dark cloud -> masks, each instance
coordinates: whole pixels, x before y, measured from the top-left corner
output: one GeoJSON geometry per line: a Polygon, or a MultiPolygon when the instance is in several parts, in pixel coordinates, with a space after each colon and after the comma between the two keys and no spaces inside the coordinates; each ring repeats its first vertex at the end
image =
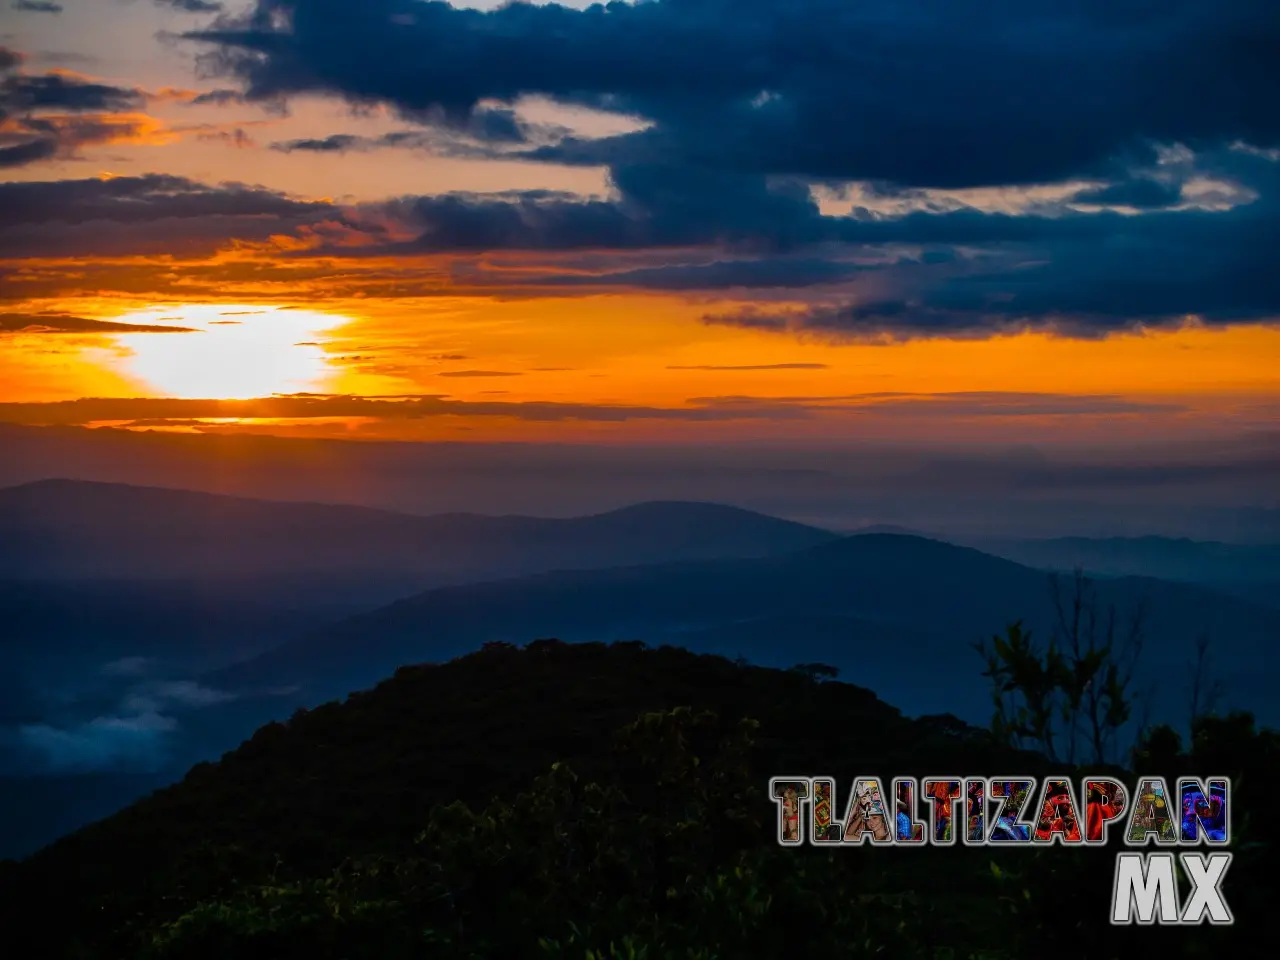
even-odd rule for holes
{"type": "Polygon", "coordinates": [[[764,259],[721,260],[710,263],[674,264],[597,274],[570,272],[550,272],[543,276],[524,278],[522,282],[529,285],[555,287],[617,286],[630,288],[675,291],[695,291],[699,290],[793,288],[839,283],[875,267],[838,260],[775,257],[764,259]]]}
{"type": "Polygon", "coordinates": [[[60,147],[55,139],[37,139],[11,146],[0,146],[0,169],[25,166],[32,163],[48,159],[54,156],[60,147]]]}
{"type": "Polygon", "coordinates": [[[38,763],[44,773],[84,773],[103,770],[156,770],[167,760],[171,736],[177,728],[177,720],[155,712],[124,716],[100,716],[83,723],[62,727],[47,723],[26,724],[18,728],[18,739],[27,757],[38,763]]]}
{"type": "Polygon", "coordinates": [[[0,46],[0,72],[7,72],[17,68],[23,62],[23,58],[21,54],[7,47],[0,46]]]}
{"type": "Polygon", "coordinates": [[[60,14],[64,9],[61,4],[47,0],[13,0],[11,7],[19,11],[56,14],[60,14]]]}
{"type": "MultiPolygon", "coordinates": [[[[1268,322],[1280,314],[1280,289],[1268,239],[1280,231],[1280,163],[1257,151],[1230,150],[1196,156],[1173,180],[1212,179],[1233,197],[1228,209],[1154,209],[1140,215],[1075,210],[1068,205],[1018,214],[983,211],[972,207],[891,215],[856,208],[849,216],[823,216],[806,192],[792,185],[664,168],[614,171],[619,196],[611,200],[578,199],[540,191],[500,196],[450,194],[344,208],[238,184],[209,185],[163,176],[0,184],[0,254],[11,257],[149,253],[202,256],[234,240],[252,241],[306,230],[309,242],[294,249],[273,249],[269,259],[184,267],[183,283],[336,283],[335,271],[316,257],[347,260],[340,293],[394,297],[427,295],[445,280],[458,289],[613,287],[668,290],[789,289],[806,305],[719,313],[710,320],[763,329],[813,331],[835,338],[898,339],[914,336],[980,336],[1035,328],[1088,337],[1141,326],[1174,326],[1194,317],[1206,323],[1268,322]],[[486,261],[459,258],[441,266],[410,265],[423,256],[500,250],[544,251],[541,269],[503,270],[486,261]],[[385,266],[364,280],[355,260],[385,261],[408,257],[400,273],[385,266]],[[641,256],[652,265],[609,268],[641,256]]],[[[85,283],[123,284],[119,267],[86,265],[85,283]]],[[[27,292],[58,278],[21,274],[27,292]]],[[[119,290],[159,292],[139,275],[119,290]]]]}
{"type": "MultiPolygon", "coordinates": [[[[1159,4],[1146,0],[1099,0],[1035,6],[1003,0],[981,6],[926,0],[851,4],[838,0],[675,0],[574,9],[516,4],[485,12],[411,0],[258,0],[251,10],[189,35],[207,45],[204,67],[236,81],[249,101],[272,102],[298,94],[331,94],[358,106],[384,103],[421,128],[370,139],[343,134],[276,145],[280,150],[333,152],[463,143],[533,160],[607,167],[615,196],[608,201],[550,195],[406,197],[362,213],[371,224],[391,220],[407,242],[323,245],[327,255],[346,258],[486,251],[669,251],[672,262],[603,270],[548,270],[518,278],[524,288],[616,287],[678,291],[805,289],[799,308],[742,310],[711,319],[759,328],[812,331],[833,337],[977,336],[1035,328],[1088,336],[1144,325],[1268,321],[1280,313],[1268,238],[1280,230],[1280,181],[1274,156],[1230,148],[1280,146],[1280,117],[1265,92],[1280,86],[1280,8],[1263,0],[1159,4]],[[546,128],[533,138],[510,107],[526,93],[638,117],[649,125],[635,132],[589,140],[546,128]],[[1056,202],[1027,200],[1021,213],[977,209],[936,191],[1082,181],[1096,184],[1056,202]],[[824,217],[809,188],[860,181],[870,207],[824,217]],[[1189,184],[1218,182],[1226,201],[1197,203],[1189,184]],[[1161,149],[1185,144],[1181,160],[1161,149]]],[[[480,285],[517,282],[481,266],[461,264],[455,279],[480,285]]]]}
{"type": "Polygon", "coordinates": [[[222,106],[232,104],[239,104],[244,102],[244,95],[239,91],[231,89],[220,88],[195,95],[188,102],[193,105],[213,105],[222,106]]]}
{"type": "Polygon", "coordinates": [[[152,0],[157,6],[166,7],[185,12],[196,13],[213,13],[220,12],[224,7],[223,3],[212,0],[152,0]]]}
{"type": "Polygon", "coordinates": [[[182,333],[197,332],[194,328],[148,324],[139,324],[101,320],[58,314],[28,314],[0,313],[0,334],[20,332],[49,333],[101,333],[105,334],[120,333],[182,333]]]}
{"type": "Polygon", "coordinates": [[[398,420],[448,416],[504,417],[533,422],[589,421],[618,423],[633,420],[659,420],[697,422],[762,419],[793,419],[806,417],[807,411],[785,405],[757,406],[746,409],[703,407],[671,408],[543,402],[517,402],[459,401],[440,396],[412,396],[400,398],[374,398],[301,394],[240,401],[206,399],[122,398],[84,398],[76,400],[40,403],[0,402],[0,422],[50,426],[75,426],[104,421],[190,421],[205,418],[279,419],[380,418],[398,420]]]}
{"type": "Polygon", "coordinates": [[[458,193],[426,197],[409,197],[383,204],[381,211],[417,233],[417,238],[385,252],[406,253],[510,249],[559,250],[675,248],[698,246],[725,246],[744,251],[781,252],[840,237],[839,221],[822,217],[806,186],[795,182],[770,183],[759,177],[677,167],[628,166],[611,171],[618,200],[583,199],[536,191],[507,196],[458,193]]]}
{"type": "MultiPolygon", "coordinates": [[[[178,715],[235,699],[235,695],[190,681],[147,679],[157,664],[147,657],[130,656],[103,665],[103,676],[133,681],[108,711],[97,716],[53,722],[43,719],[19,725],[10,738],[16,740],[24,767],[35,766],[41,773],[84,773],[105,770],[155,770],[165,763],[179,729],[178,715]]],[[[10,731],[0,731],[1,737],[10,731]]]]}
{"type": "MultiPolygon", "coordinates": [[[[135,254],[163,254],[179,257],[208,256],[232,240],[253,241],[292,231],[304,224],[341,223],[344,215],[330,203],[299,200],[262,188],[232,183],[205,185],[180,177],[152,174],[134,177],[0,183],[0,258],[45,257],[82,259],[84,270],[104,269],[103,283],[115,271],[117,285],[126,281],[114,267],[95,267],[91,258],[135,254]]],[[[4,270],[0,266],[0,288],[5,284],[4,270]]],[[[366,226],[366,231],[376,234],[376,227],[366,226]]]]}
{"type": "Polygon", "coordinates": [[[668,370],[726,371],[760,371],[764,370],[827,369],[829,365],[822,363],[776,363],[774,364],[737,365],[672,365],[667,367],[668,370]]]}
{"type": "Polygon", "coordinates": [[[1144,155],[1149,140],[1220,145],[1237,139],[1269,147],[1280,141],[1280,118],[1263,92],[1280,85],[1280,66],[1272,54],[1280,40],[1280,11],[1268,0],[1159,4],[1144,0],[1096,0],[1044,6],[1001,0],[979,6],[931,0],[850,4],[841,0],[673,0],[572,10],[558,6],[509,5],[487,12],[408,0],[258,0],[252,11],[192,35],[212,47],[206,64],[240,80],[250,98],[265,99],[309,92],[336,94],[356,103],[388,103],[409,118],[438,114],[460,123],[483,101],[511,102],[521,94],[541,94],[570,102],[625,111],[652,121],[646,131],[594,141],[572,141],[540,151],[543,159],[609,165],[657,161],[753,173],[886,181],[937,188],[1046,182],[1110,170],[1118,158],[1144,155]]]}
{"type": "Polygon", "coordinates": [[[1182,184],[1163,182],[1149,178],[1136,178],[1099,188],[1083,191],[1071,197],[1072,203],[1131,207],[1140,209],[1168,207],[1178,204],[1182,198],[1182,184]]]}
{"type": "Polygon", "coordinates": [[[401,149],[422,150],[446,156],[482,158],[494,158],[509,154],[509,148],[528,144],[533,140],[560,139],[566,131],[559,127],[527,123],[518,119],[513,110],[505,108],[476,109],[460,121],[443,116],[435,118],[437,122],[426,129],[392,131],[376,137],[336,134],[321,138],[296,139],[272,144],[272,149],[286,153],[301,152],[324,153],[366,152],[385,149],[401,149]]]}
{"type": "Polygon", "coordinates": [[[42,110],[78,112],[120,112],[137,108],[145,104],[146,96],[142,90],[99,83],[66,74],[51,73],[43,75],[16,75],[6,78],[0,85],[0,108],[12,113],[42,110]]]}
{"type": "Polygon", "coordinates": [[[322,139],[299,139],[273,143],[271,149],[281,152],[293,152],[298,151],[322,153],[339,153],[358,148],[357,145],[374,142],[368,139],[351,135],[332,135],[322,139]]]}
{"type": "Polygon", "coordinates": [[[66,73],[35,75],[11,72],[21,61],[11,51],[0,49],[0,71],[9,73],[0,83],[0,168],[20,167],[61,156],[74,155],[79,147],[128,139],[141,135],[146,124],[141,119],[121,114],[139,107],[147,100],[144,91],[95,82],[66,73]]]}
{"type": "Polygon", "coordinates": [[[118,177],[75,180],[14,182],[0,184],[0,229],[20,224],[59,222],[65,224],[104,222],[134,225],[150,221],[221,216],[292,218],[315,213],[337,213],[329,203],[295,200],[267,189],[232,183],[211,186],[174,176],[151,174],[134,177],[118,177]]]}
{"type": "Polygon", "coordinates": [[[216,429],[216,425],[200,423],[206,418],[313,420],[351,418],[411,420],[443,416],[500,417],[535,422],[591,421],[616,423],[637,420],[704,422],[744,420],[799,421],[818,414],[847,416],[992,417],[1084,416],[1129,414],[1178,413],[1185,408],[1175,404],[1136,401],[1117,396],[987,392],[925,394],[863,393],[829,396],[793,396],[769,397],[729,396],[689,398],[685,407],[657,407],[534,402],[462,401],[436,395],[396,397],[364,397],[303,394],[238,401],[205,399],[125,398],[96,398],[40,403],[0,403],[0,422],[46,426],[79,426],[106,421],[153,427],[194,426],[216,429]]]}
{"type": "Polygon", "coordinates": [[[219,142],[237,148],[247,148],[256,146],[256,141],[243,129],[239,127],[229,129],[214,129],[198,132],[195,137],[202,142],[219,142]]]}

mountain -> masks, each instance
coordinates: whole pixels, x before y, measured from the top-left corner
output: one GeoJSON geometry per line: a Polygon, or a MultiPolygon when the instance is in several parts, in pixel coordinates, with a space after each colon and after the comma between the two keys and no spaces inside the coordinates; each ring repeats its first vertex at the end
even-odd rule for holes
{"type": "MultiPolygon", "coordinates": [[[[958,739],[952,726],[909,720],[865,689],[837,682],[818,684],[798,675],[736,665],[674,648],[644,649],[642,644],[564,644],[546,640],[521,649],[490,648],[440,666],[405,667],[374,689],[261,728],[250,740],[215,763],[198,765],[180,782],[58,842],[26,861],[16,875],[27,897],[49,886],[85,936],[101,923],[134,916],[163,917],[173,905],[220,891],[225,869],[233,869],[240,884],[261,873],[257,855],[279,858],[278,880],[298,871],[331,869],[350,853],[387,853],[410,846],[432,806],[457,800],[482,804],[495,795],[510,797],[559,760],[586,777],[607,773],[615,731],[644,712],[686,706],[717,711],[728,723],[748,715],[761,723],[754,768],[761,779],[785,769],[865,770],[887,776],[907,763],[929,770],[990,766],[993,749],[975,730],[958,739]],[[875,729],[873,739],[850,738],[848,729],[875,729]]],[[[1039,768],[1034,758],[1021,757],[1017,769],[1039,768]]]]}
{"type": "MultiPolygon", "coordinates": [[[[947,712],[985,722],[990,708],[973,645],[1019,618],[1044,638],[1056,623],[1050,577],[1041,571],[968,548],[918,537],[872,534],[846,538],[780,556],[548,573],[530,577],[431,590],[317,632],[208,677],[206,682],[229,689],[298,686],[298,703],[316,702],[369,684],[404,663],[449,659],[489,641],[515,642],[530,636],[554,636],[571,641],[596,637],[682,644],[776,666],[823,659],[845,670],[845,675],[914,713],[947,712]]],[[[1147,644],[1142,681],[1153,685],[1153,707],[1166,715],[1184,715],[1185,666],[1201,633],[1212,636],[1213,667],[1235,701],[1267,712],[1269,673],[1279,657],[1280,613],[1200,587],[1144,578],[1119,578],[1094,584],[1100,614],[1113,606],[1122,617],[1143,609],[1147,644]]]]}
{"type": "Polygon", "coordinates": [[[105,797],[122,801],[181,774],[194,759],[216,756],[263,720],[288,713],[291,682],[232,693],[197,681],[198,676],[434,585],[524,574],[564,565],[576,567],[713,557],[757,556],[830,541],[834,534],[713,503],[647,503],[595,516],[564,520],[466,515],[423,517],[348,506],[256,500],[168,489],[50,479],[0,490],[0,776],[36,776],[30,791],[49,798],[49,816],[27,820],[21,802],[0,796],[0,817],[23,818],[23,831],[0,833],[0,856],[24,853],[54,837],[45,831],[112,808],[105,797]]]}
{"type": "MultiPolygon", "coordinates": [[[[1055,847],[1006,854],[958,843],[912,851],[782,849],[777,842],[779,809],[765,791],[770,777],[825,775],[835,778],[834,819],[839,820],[854,777],[938,776],[1081,774],[944,716],[911,721],[863,688],[666,648],[543,640],[518,648],[498,643],[443,665],[405,667],[373,689],[264,727],[238,749],[120,812],[61,840],[21,863],[0,862],[0,904],[8,936],[51,957],[116,958],[270,957],[274,960],[386,960],[390,958],[697,956],[774,956],[803,946],[808,954],[928,958],[955,954],[998,960],[1072,953],[1125,956],[1154,949],[1160,956],[1196,956],[1228,940],[1242,956],[1274,954],[1275,926],[1267,924],[1273,842],[1265,834],[1237,851],[1227,889],[1237,926],[1196,930],[1108,924],[1110,884],[1096,882],[1101,850],[1075,856],[1055,847]]],[[[1256,787],[1231,796],[1237,822],[1255,822],[1277,787],[1277,736],[1238,717],[1204,724],[1191,757],[1162,737],[1142,756],[1142,772],[1168,777],[1214,770],[1256,787]]]]}
{"type": "Polygon", "coordinates": [[[566,566],[592,567],[689,559],[760,556],[828,542],[833,533],[715,503],[649,502],[593,516],[565,519],[459,514],[416,516],[353,506],[259,500],[169,489],[64,480],[46,480],[0,490],[0,576],[36,578],[196,579],[239,582],[267,577],[297,584],[321,576],[327,589],[340,588],[344,578],[391,577],[400,586],[412,579],[419,589],[431,584],[515,575],[566,566]]]}

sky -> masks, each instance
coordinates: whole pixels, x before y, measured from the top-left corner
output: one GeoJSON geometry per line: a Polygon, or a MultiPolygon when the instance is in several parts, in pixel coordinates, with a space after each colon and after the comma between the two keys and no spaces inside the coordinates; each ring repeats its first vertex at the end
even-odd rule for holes
{"type": "Polygon", "coordinates": [[[400,440],[701,444],[769,441],[1077,445],[1220,441],[1274,430],[1280,413],[1280,282],[1275,242],[1280,233],[1280,9],[1270,0],[986,0],[664,0],[591,6],[364,0],[0,0],[0,420],[23,425],[400,440]]]}

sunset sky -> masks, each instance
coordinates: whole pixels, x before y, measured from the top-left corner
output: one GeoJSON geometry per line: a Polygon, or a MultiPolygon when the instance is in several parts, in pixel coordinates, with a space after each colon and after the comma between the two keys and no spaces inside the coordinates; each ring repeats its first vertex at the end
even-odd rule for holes
{"type": "Polygon", "coordinates": [[[1280,110],[1280,17],[1272,0],[1083,0],[1042,3],[939,0],[672,0],[601,7],[372,0],[0,0],[0,422],[362,438],[698,442],[754,439],[1090,442],[1223,437],[1273,429],[1280,418],[1280,110]]]}

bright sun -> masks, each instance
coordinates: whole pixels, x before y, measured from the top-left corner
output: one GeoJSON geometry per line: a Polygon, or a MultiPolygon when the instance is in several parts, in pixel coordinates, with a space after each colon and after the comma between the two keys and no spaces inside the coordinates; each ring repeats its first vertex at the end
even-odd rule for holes
{"type": "Polygon", "coordinates": [[[114,318],[121,322],[171,325],[193,328],[199,332],[171,334],[126,334],[117,339],[131,354],[123,359],[127,372],[156,392],[174,398],[245,399],[319,389],[334,372],[316,338],[347,322],[349,318],[305,310],[222,304],[151,310],[114,318]]]}

